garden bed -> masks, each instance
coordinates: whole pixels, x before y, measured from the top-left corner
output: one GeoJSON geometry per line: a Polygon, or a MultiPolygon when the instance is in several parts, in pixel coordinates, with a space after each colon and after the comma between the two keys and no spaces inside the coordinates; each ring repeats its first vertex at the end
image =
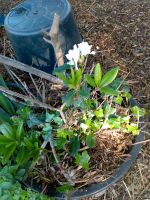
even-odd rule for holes
{"type": "MultiPolygon", "coordinates": [[[[97,60],[106,68],[118,65],[122,68],[122,78],[127,77],[128,82],[132,88],[133,94],[145,108],[149,108],[150,96],[150,84],[149,76],[150,78],[149,63],[149,41],[150,37],[149,33],[148,22],[150,17],[148,7],[150,6],[148,1],[130,1],[127,3],[121,0],[118,4],[116,1],[101,1],[103,2],[95,1],[72,1],[73,7],[75,11],[80,30],[84,38],[94,45],[97,50],[96,60],[97,60]]],[[[112,194],[116,199],[122,198],[127,199],[135,197],[139,198],[149,198],[149,193],[147,192],[149,188],[149,179],[148,181],[149,173],[148,169],[149,163],[149,158],[148,154],[149,150],[149,144],[147,143],[142,151],[142,155],[137,162],[138,163],[135,167],[135,170],[129,172],[125,179],[118,186],[118,190],[108,193],[107,199],[111,199],[112,194]]],[[[11,50],[4,45],[4,39],[1,35],[1,50],[2,54],[10,55],[11,50]]],[[[149,139],[148,133],[145,138],[149,139]]],[[[147,117],[147,121],[149,121],[149,117],[147,117]]]]}

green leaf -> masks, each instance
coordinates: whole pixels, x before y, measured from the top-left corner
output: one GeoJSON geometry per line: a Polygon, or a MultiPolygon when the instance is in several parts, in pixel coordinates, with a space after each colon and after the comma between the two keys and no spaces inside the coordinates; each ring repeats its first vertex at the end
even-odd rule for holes
{"type": "Polygon", "coordinates": [[[138,125],[133,123],[132,123],[128,125],[127,126],[128,131],[130,134],[131,132],[133,136],[135,136],[139,134],[140,132],[139,128],[138,130],[138,125]]]}
{"type": "Polygon", "coordinates": [[[5,153],[3,150],[4,159],[5,161],[4,162],[6,163],[14,153],[14,152],[16,149],[16,144],[14,143],[13,142],[10,146],[5,149],[5,153]]]}
{"type": "Polygon", "coordinates": [[[80,69],[78,69],[75,74],[75,86],[78,87],[76,86],[80,85],[82,77],[82,70],[80,69]]]}
{"type": "Polygon", "coordinates": [[[57,189],[56,190],[61,193],[68,193],[72,191],[73,191],[74,188],[72,188],[74,187],[68,184],[64,184],[64,185],[57,187],[57,189]]]}
{"type": "Polygon", "coordinates": [[[68,141],[66,138],[60,137],[58,138],[56,138],[55,141],[55,145],[58,150],[64,149],[65,146],[68,141]]]}
{"type": "Polygon", "coordinates": [[[84,79],[90,86],[95,87],[96,87],[96,85],[94,80],[90,75],[86,75],[85,74],[84,79]]]}
{"type": "Polygon", "coordinates": [[[1,74],[0,75],[0,85],[6,88],[8,88],[5,81],[4,80],[1,74]]]}
{"type": "Polygon", "coordinates": [[[94,110],[94,115],[98,118],[103,118],[104,117],[104,113],[102,108],[99,109],[95,111],[94,110]]]}
{"type": "Polygon", "coordinates": [[[43,131],[46,132],[51,132],[52,131],[52,127],[49,123],[45,123],[44,128],[43,126],[43,131]]]}
{"type": "Polygon", "coordinates": [[[20,121],[20,122],[17,128],[16,133],[16,139],[18,139],[19,140],[23,132],[23,121],[20,121]]]}
{"type": "Polygon", "coordinates": [[[11,123],[11,120],[9,114],[1,108],[0,109],[0,123],[5,123],[6,122],[11,123]]]}
{"type": "Polygon", "coordinates": [[[67,64],[63,64],[65,65],[57,67],[53,70],[53,74],[56,75],[58,73],[65,72],[66,70],[71,68],[71,66],[67,64]]]}
{"type": "Polygon", "coordinates": [[[90,157],[87,152],[88,151],[83,151],[81,156],[81,154],[77,154],[75,158],[76,159],[76,163],[77,165],[82,167],[86,170],[90,169],[89,168],[89,163],[90,157]]]}
{"type": "Polygon", "coordinates": [[[4,135],[13,133],[14,131],[13,127],[8,123],[4,123],[0,125],[0,133],[4,134],[4,135]]]}
{"type": "Polygon", "coordinates": [[[112,129],[120,129],[121,127],[121,121],[119,117],[118,118],[116,117],[112,117],[108,119],[107,122],[111,130],[112,129]]]}
{"type": "Polygon", "coordinates": [[[35,114],[31,113],[29,116],[29,119],[27,120],[27,124],[29,128],[32,128],[33,126],[37,126],[41,124],[42,123],[37,117],[35,114]]]}
{"type": "Polygon", "coordinates": [[[132,95],[128,92],[123,92],[122,95],[122,97],[125,97],[127,101],[128,100],[131,99],[132,95]]]}
{"type": "Polygon", "coordinates": [[[44,132],[43,137],[45,141],[49,141],[49,140],[51,136],[52,131],[52,127],[49,123],[45,123],[43,130],[44,132]]]}
{"type": "Polygon", "coordinates": [[[106,87],[108,85],[113,82],[113,81],[116,77],[118,73],[119,69],[118,67],[115,68],[109,71],[103,76],[100,84],[100,88],[106,87]]]}
{"type": "Polygon", "coordinates": [[[74,86],[75,84],[75,72],[73,68],[71,68],[71,82],[74,86]]]}
{"type": "Polygon", "coordinates": [[[107,103],[105,106],[104,113],[105,117],[111,115],[115,114],[116,112],[116,108],[114,108],[110,105],[107,103]]]}
{"type": "Polygon", "coordinates": [[[140,108],[137,106],[135,106],[131,108],[131,110],[135,117],[138,119],[141,117],[145,117],[143,116],[147,113],[146,112],[144,108],[140,108]]]}
{"type": "Polygon", "coordinates": [[[96,65],[94,72],[94,78],[96,86],[99,87],[100,85],[101,80],[102,76],[102,72],[100,64],[99,63],[97,64],[96,65]]]}
{"type": "Polygon", "coordinates": [[[92,133],[90,135],[89,133],[86,137],[86,145],[90,148],[91,148],[95,147],[96,141],[95,135],[92,133]]]}
{"type": "Polygon", "coordinates": [[[12,186],[12,183],[10,182],[4,182],[0,184],[0,189],[6,190],[11,188],[10,187],[12,186]]]}
{"type": "Polygon", "coordinates": [[[65,105],[69,107],[73,102],[75,96],[75,92],[72,90],[70,91],[63,96],[62,99],[63,103],[67,104],[65,105]]]}
{"type": "Polygon", "coordinates": [[[110,87],[106,86],[104,88],[103,86],[100,90],[100,92],[106,94],[104,95],[117,96],[118,95],[118,91],[115,90],[110,87]]]}
{"type": "Polygon", "coordinates": [[[61,118],[58,116],[57,116],[53,118],[54,122],[59,126],[62,126],[63,125],[63,121],[62,118],[61,118]]]}
{"type": "Polygon", "coordinates": [[[83,98],[84,97],[88,98],[90,95],[90,91],[91,89],[86,86],[88,85],[82,85],[80,89],[80,94],[83,98]]]}
{"type": "Polygon", "coordinates": [[[0,105],[4,110],[8,112],[8,114],[12,115],[15,114],[15,110],[13,105],[9,99],[0,92],[0,105]]]}
{"type": "Polygon", "coordinates": [[[18,111],[17,109],[17,113],[23,120],[27,120],[28,119],[31,112],[30,108],[26,106],[21,106],[23,107],[19,107],[18,111]]]}
{"type": "Polygon", "coordinates": [[[55,115],[53,114],[49,114],[51,113],[46,112],[46,120],[44,121],[49,122],[50,122],[54,119],[55,115]]]}
{"type": "Polygon", "coordinates": [[[68,84],[68,80],[64,74],[65,73],[55,73],[58,78],[62,80],[65,84],[68,84]]]}
{"type": "Polygon", "coordinates": [[[18,165],[22,165],[27,159],[28,161],[28,156],[25,148],[21,148],[17,154],[16,159],[16,161],[18,165]]]}
{"type": "Polygon", "coordinates": [[[72,138],[71,137],[70,144],[70,154],[73,156],[75,156],[79,150],[80,148],[80,142],[77,136],[76,136],[72,138]]]}
{"type": "Polygon", "coordinates": [[[68,131],[66,130],[61,129],[57,129],[57,137],[66,139],[68,135],[68,131]]]}
{"type": "Polygon", "coordinates": [[[118,97],[114,97],[113,102],[114,102],[119,105],[121,105],[123,100],[124,99],[120,96],[116,96],[118,97]]]}

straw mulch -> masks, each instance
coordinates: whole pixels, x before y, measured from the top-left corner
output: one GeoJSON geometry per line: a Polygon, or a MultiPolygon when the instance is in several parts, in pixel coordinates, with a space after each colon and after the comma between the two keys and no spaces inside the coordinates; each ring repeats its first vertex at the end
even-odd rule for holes
{"type": "MultiPolygon", "coordinates": [[[[150,200],[150,141],[150,127],[149,123],[150,119],[150,27],[150,0],[81,0],[70,0],[73,8],[79,29],[85,41],[87,41],[94,46],[97,52],[96,57],[93,61],[99,61],[102,65],[104,69],[115,66],[120,66],[120,75],[126,79],[132,90],[134,96],[137,100],[147,111],[147,116],[143,125],[145,128],[145,139],[147,142],[143,143],[141,152],[135,164],[122,180],[114,186],[109,189],[103,196],[95,199],[102,200],[146,200],[150,200]]],[[[5,34],[2,28],[0,30],[0,54],[13,55],[5,34]]],[[[3,0],[0,0],[0,6],[6,13],[8,8],[10,8],[20,0],[11,1],[13,0],[8,0],[5,6],[2,4],[3,0]]]]}

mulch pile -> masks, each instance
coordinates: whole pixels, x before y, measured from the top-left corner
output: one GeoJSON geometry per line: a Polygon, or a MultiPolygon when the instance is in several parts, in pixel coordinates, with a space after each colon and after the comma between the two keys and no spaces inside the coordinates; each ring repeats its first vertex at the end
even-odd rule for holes
{"type": "MultiPolygon", "coordinates": [[[[126,79],[132,90],[133,95],[137,100],[147,111],[147,116],[143,125],[145,128],[145,139],[150,140],[150,127],[149,123],[150,119],[150,32],[149,28],[150,24],[150,0],[127,0],[129,1],[121,0],[70,0],[73,8],[79,29],[85,41],[87,41],[93,45],[93,49],[97,51],[96,57],[91,61],[100,62],[104,70],[111,67],[118,66],[121,68],[120,73],[121,77],[126,79]]],[[[140,154],[135,164],[125,177],[115,186],[105,193],[99,200],[127,200],[131,199],[142,200],[149,200],[150,198],[150,142],[144,143],[140,154]]],[[[0,53],[6,55],[12,56],[13,54],[8,41],[6,39],[6,35],[2,28],[0,30],[0,53]]],[[[12,7],[17,1],[8,0],[6,5],[1,3],[5,1],[0,0],[0,9],[3,8],[4,12],[7,13],[7,9],[12,7]]]]}

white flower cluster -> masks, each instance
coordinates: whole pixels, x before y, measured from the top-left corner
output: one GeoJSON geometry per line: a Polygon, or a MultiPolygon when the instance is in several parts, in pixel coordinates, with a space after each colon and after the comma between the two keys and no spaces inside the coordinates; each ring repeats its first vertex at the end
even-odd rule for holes
{"type": "Polygon", "coordinates": [[[66,56],[69,61],[68,63],[71,65],[74,65],[75,66],[75,70],[78,70],[78,62],[81,57],[85,57],[90,54],[93,54],[94,56],[95,52],[93,51],[91,51],[92,45],[90,45],[86,42],[83,41],[83,42],[77,45],[74,45],[72,50],[69,50],[68,54],[66,54],[66,56]]]}

